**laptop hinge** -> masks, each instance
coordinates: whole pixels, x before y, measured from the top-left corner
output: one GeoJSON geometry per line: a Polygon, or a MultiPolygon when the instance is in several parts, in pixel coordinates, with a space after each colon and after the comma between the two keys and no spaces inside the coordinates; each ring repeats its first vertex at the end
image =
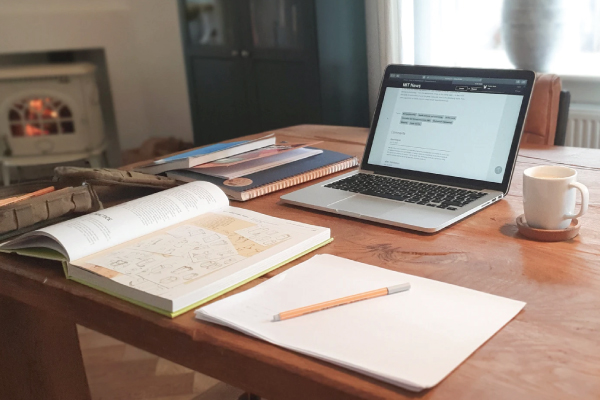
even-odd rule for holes
{"type": "Polygon", "coordinates": [[[365,174],[374,174],[374,171],[372,171],[361,169],[359,167],[358,173],[365,174]]]}

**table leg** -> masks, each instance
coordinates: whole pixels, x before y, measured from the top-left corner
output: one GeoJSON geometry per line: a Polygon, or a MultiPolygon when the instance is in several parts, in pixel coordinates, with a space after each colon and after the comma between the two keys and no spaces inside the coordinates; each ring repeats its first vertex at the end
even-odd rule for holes
{"type": "Polygon", "coordinates": [[[14,300],[0,296],[0,399],[22,400],[39,399],[57,400],[62,399],[78,399],[87,400],[91,399],[81,353],[75,324],[14,300]]]}

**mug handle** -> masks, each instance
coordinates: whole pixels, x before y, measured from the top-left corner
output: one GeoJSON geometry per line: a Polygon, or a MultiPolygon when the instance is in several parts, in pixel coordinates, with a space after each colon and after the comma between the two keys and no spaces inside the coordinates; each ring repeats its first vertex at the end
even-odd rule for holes
{"type": "Polygon", "coordinates": [[[565,219],[572,219],[577,218],[583,215],[587,212],[589,200],[589,192],[586,186],[578,182],[570,182],[568,187],[577,189],[581,192],[582,202],[581,207],[579,213],[575,214],[573,213],[569,213],[565,214],[565,219]]]}

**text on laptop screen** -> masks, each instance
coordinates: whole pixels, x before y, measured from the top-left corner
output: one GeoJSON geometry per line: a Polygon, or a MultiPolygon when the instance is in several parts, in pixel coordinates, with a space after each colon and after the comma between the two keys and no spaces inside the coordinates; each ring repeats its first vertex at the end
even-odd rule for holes
{"type": "Polygon", "coordinates": [[[523,80],[399,74],[390,74],[389,85],[396,86],[386,88],[369,158],[368,164],[498,183],[502,182],[527,82],[523,80]]]}

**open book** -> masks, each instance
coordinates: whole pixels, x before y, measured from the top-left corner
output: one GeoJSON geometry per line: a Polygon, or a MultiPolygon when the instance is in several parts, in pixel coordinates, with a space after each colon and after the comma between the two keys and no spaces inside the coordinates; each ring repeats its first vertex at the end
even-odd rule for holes
{"type": "Polygon", "coordinates": [[[276,218],[240,208],[229,207],[226,195],[215,185],[205,182],[194,182],[32,232],[0,245],[0,251],[16,251],[20,254],[65,260],[65,272],[68,278],[125,299],[168,316],[173,317],[278,267],[332,240],[329,229],[276,218]]]}

